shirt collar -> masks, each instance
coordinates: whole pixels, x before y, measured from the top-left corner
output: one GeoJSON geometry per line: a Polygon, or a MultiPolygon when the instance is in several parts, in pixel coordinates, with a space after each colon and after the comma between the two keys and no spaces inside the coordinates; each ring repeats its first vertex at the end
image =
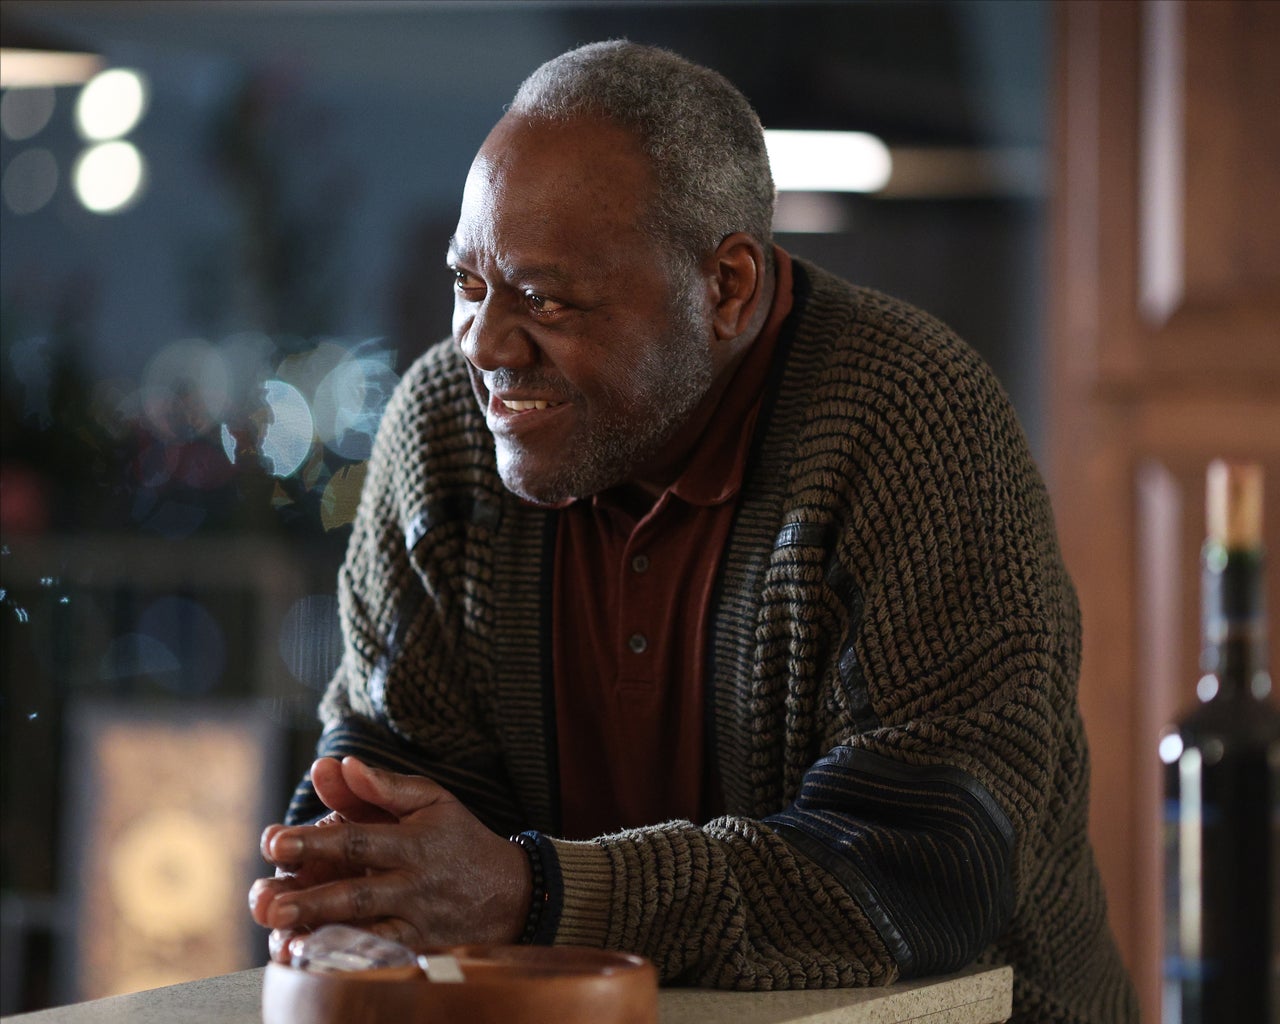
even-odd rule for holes
{"type": "Polygon", "coordinates": [[[697,444],[690,462],[668,490],[688,504],[707,506],[723,503],[735,497],[740,489],[752,443],[755,425],[781,327],[791,310],[793,302],[791,257],[775,245],[775,292],[767,320],[728,384],[716,410],[697,444]]]}

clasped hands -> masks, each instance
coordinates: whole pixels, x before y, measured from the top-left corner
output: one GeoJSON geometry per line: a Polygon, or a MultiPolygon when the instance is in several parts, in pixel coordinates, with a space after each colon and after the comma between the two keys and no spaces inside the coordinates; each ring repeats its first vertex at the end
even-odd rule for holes
{"type": "Polygon", "coordinates": [[[250,888],[249,903],[254,920],[271,930],[271,958],[288,961],[288,941],[296,934],[330,923],[354,924],[419,951],[428,947],[466,943],[506,943],[515,941],[523,929],[533,891],[528,857],[520,847],[491,831],[447,791],[428,778],[377,770],[352,757],[319,759],[312,765],[311,780],[316,792],[331,813],[314,824],[301,826],[269,825],[261,835],[261,855],[276,868],[275,877],[258,879],[250,888]]]}

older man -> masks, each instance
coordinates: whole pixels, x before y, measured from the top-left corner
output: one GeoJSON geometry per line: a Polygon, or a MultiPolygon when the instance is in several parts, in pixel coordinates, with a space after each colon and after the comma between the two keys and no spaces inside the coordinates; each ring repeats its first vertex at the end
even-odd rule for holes
{"type": "Polygon", "coordinates": [[[455,289],[454,338],[427,351],[407,373],[383,421],[340,586],[346,654],[323,704],[320,755],[288,819],[263,834],[263,854],[280,869],[252,889],[253,913],[281,945],[295,929],[348,920],[413,946],[465,941],[575,943],[633,950],[653,958],[665,980],[747,989],[874,984],[984,962],[1014,964],[1017,1019],[1078,1022],[1135,1020],[1136,1006],[1107,928],[1103,896],[1086,836],[1088,761],[1075,696],[1079,643],[1078,608],[1058,554],[1049,503],[1005,395],[977,356],[937,321],[895,300],[842,282],[771,244],[773,190],[761,129],[746,99],[720,76],[658,49],[604,42],[567,53],[534,72],[483,145],[470,170],[447,260],[455,289]]]}

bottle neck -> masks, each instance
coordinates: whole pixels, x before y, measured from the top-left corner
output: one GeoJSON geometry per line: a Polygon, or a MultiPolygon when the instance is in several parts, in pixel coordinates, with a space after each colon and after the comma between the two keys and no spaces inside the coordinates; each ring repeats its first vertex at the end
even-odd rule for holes
{"type": "Polygon", "coordinates": [[[1212,688],[1210,699],[1265,699],[1271,690],[1267,667],[1267,643],[1264,558],[1261,550],[1229,548],[1210,540],[1204,547],[1202,561],[1202,671],[1217,678],[1217,686],[1212,688]]]}

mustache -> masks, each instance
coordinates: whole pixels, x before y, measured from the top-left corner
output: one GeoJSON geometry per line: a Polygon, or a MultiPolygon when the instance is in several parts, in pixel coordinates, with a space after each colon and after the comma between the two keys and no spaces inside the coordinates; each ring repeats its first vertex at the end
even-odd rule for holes
{"type": "Polygon", "coordinates": [[[490,391],[505,391],[524,390],[535,391],[558,400],[570,400],[578,394],[561,376],[540,371],[519,371],[506,368],[500,368],[493,371],[485,371],[481,374],[484,385],[490,391]]]}

